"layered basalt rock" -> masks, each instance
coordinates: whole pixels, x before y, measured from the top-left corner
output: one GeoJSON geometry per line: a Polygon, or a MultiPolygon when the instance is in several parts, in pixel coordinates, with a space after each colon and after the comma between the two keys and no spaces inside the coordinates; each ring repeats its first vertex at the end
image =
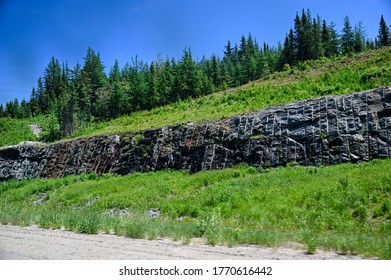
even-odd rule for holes
{"type": "Polygon", "coordinates": [[[193,172],[230,167],[239,163],[247,163],[251,165],[265,167],[283,165],[293,161],[303,165],[324,165],[364,161],[376,158],[388,158],[391,154],[391,88],[384,88],[341,96],[331,96],[302,101],[286,105],[272,107],[229,119],[202,125],[194,125],[190,123],[168,126],[158,129],[135,133],[124,133],[113,135],[105,135],[45,145],[27,143],[0,149],[0,181],[15,179],[61,177],[68,175],[95,172],[99,174],[106,173],[125,174],[166,169],[186,170],[193,172]]]}

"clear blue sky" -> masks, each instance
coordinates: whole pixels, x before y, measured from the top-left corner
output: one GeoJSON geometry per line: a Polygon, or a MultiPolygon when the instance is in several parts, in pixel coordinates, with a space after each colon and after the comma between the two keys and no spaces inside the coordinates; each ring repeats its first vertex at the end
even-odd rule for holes
{"type": "Polygon", "coordinates": [[[163,58],[167,56],[179,59],[185,47],[191,47],[195,58],[201,59],[202,55],[209,57],[214,53],[221,56],[228,39],[233,43],[239,42],[241,35],[251,33],[260,44],[265,41],[272,46],[283,40],[292,25],[296,12],[309,8],[314,16],[318,14],[329,23],[333,20],[337,25],[337,29],[341,32],[344,15],[349,15],[352,25],[362,20],[369,38],[374,39],[378,33],[380,15],[384,15],[387,24],[391,24],[391,0],[274,0],[270,1],[248,0],[235,1],[221,0],[168,0],[164,1],[152,0],[67,0],[43,0],[39,1],[23,0],[0,0],[0,103],[2,104],[15,98],[28,100],[32,90],[53,55],[61,62],[66,60],[72,68],[78,60],[82,64],[87,48],[91,47],[100,54],[108,72],[117,58],[121,67],[137,55],[141,59],[149,63],[160,54],[163,58]]]}

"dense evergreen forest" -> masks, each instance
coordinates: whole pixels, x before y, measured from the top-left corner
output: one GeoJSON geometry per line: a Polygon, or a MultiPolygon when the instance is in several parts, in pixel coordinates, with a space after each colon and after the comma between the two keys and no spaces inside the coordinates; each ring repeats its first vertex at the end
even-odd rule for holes
{"type": "Polygon", "coordinates": [[[181,100],[193,98],[234,87],[265,77],[273,72],[290,70],[295,67],[300,67],[306,61],[325,57],[330,58],[341,55],[349,55],[367,50],[391,45],[391,35],[389,26],[381,15],[379,26],[379,34],[374,40],[368,39],[364,27],[361,22],[352,26],[348,16],[345,17],[342,32],[338,32],[334,23],[329,24],[318,16],[314,18],[309,10],[296,14],[293,27],[286,35],[284,43],[272,48],[267,43],[259,44],[251,34],[241,37],[239,44],[233,44],[228,40],[222,59],[214,54],[209,58],[204,57],[199,61],[195,61],[190,48],[184,49],[182,57],[178,60],[167,58],[159,58],[149,64],[141,60],[137,56],[120,69],[117,59],[107,75],[101,57],[92,48],[88,48],[83,65],[77,64],[70,68],[66,62],[61,63],[53,56],[45,69],[43,76],[38,79],[37,84],[32,90],[30,101],[15,99],[4,106],[0,105],[0,117],[22,118],[46,115],[50,118],[50,132],[47,140],[52,140],[71,135],[79,129],[88,127],[91,122],[115,118],[141,110],[147,110],[181,100]]]}

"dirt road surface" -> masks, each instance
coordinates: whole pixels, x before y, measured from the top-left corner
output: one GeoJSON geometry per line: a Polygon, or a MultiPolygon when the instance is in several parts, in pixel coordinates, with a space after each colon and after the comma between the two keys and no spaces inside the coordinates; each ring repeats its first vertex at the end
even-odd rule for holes
{"type": "Polygon", "coordinates": [[[306,254],[305,250],[294,244],[276,249],[253,246],[238,246],[231,248],[223,246],[209,246],[195,241],[187,245],[167,239],[152,240],[134,239],[105,234],[89,235],[61,230],[54,230],[42,229],[35,226],[23,227],[0,225],[0,259],[7,260],[24,260],[28,259],[41,260],[149,260],[168,260],[173,259],[194,260],[199,259],[203,260],[244,259],[264,259],[273,260],[280,259],[284,260],[301,259],[327,259],[331,260],[344,259],[364,259],[360,256],[344,255],[331,252],[318,251],[312,255],[306,254]]]}

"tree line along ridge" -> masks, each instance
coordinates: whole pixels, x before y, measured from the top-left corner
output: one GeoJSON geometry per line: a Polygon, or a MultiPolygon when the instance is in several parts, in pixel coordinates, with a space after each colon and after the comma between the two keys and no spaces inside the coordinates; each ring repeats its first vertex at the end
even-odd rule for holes
{"type": "Polygon", "coordinates": [[[303,10],[301,15],[297,12],[293,26],[286,35],[284,43],[272,48],[266,43],[260,45],[252,35],[242,36],[239,43],[233,45],[228,40],[222,59],[214,54],[209,58],[204,57],[199,61],[195,61],[190,48],[185,48],[182,56],[179,60],[160,57],[148,64],[136,56],[121,69],[116,59],[107,76],[99,53],[95,52],[92,48],[88,48],[83,65],[78,63],[71,69],[66,62],[61,63],[53,56],[32,91],[30,101],[16,99],[0,106],[0,117],[23,118],[44,115],[49,116],[50,130],[47,140],[51,141],[74,134],[78,129],[87,127],[93,121],[111,119],[137,111],[147,110],[185,99],[194,98],[241,85],[265,77],[274,72],[288,70],[308,60],[313,60],[325,57],[329,58],[341,55],[347,55],[381,47],[391,45],[391,36],[390,29],[382,15],[380,20],[378,36],[373,40],[367,38],[363,24],[361,22],[352,27],[348,15],[344,19],[342,33],[338,32],[334,23],[329,24],[318,16],[313,18],[310,11],[303,10]]]}

